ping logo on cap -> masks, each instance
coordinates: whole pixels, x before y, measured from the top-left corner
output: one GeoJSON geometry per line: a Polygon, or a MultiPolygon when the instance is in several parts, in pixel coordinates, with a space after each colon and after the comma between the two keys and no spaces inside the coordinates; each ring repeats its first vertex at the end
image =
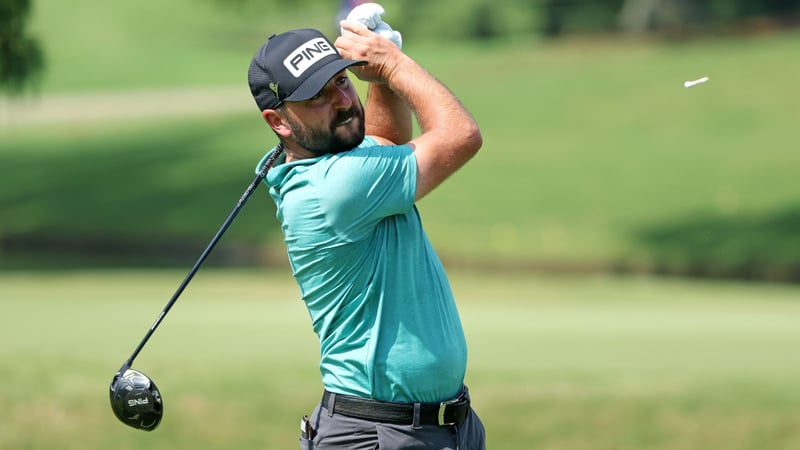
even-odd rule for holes
{"type": "Polygon", "coordinates": [[[325,38],[314,38],[301,45],[287,56],[283,61],[284,65],[287,69],[294,77],[298,78],[307,70],[317,62],[326,56],[336,54],[336,51],[325,38]]]}

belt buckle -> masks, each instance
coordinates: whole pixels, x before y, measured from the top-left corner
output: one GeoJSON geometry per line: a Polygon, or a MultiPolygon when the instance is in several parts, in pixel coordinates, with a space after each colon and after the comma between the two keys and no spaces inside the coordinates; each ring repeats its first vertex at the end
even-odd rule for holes
{"type": "MultiPolygon", "coordinates": [[[[437,421],[439,426],[450,426],[458,424],[456,421],[450,422],[445,422],[445,415],[447,411],[448,407],[452,406],[467,405],[467,400],[460,396],[457,398],[440,403],[437,417],[438,419],[437,421]]],[[[458,419],[455,416],[454,419],[458,419]]]]}
{"type": "Polygon", "coordinates": [[[452,404],[452,400],[448,402],[444,402],[440,403],[438,413],[438,426],[448,426],[455,425],[455,422],[445,422],[445,416],[446,410],[448,405],[452,404]]]}
{"type": "Polygon", "coordinates": [[[456,425],[459,419],[458,414],[454,414],[453,421],[451,422],[446,422],[445,417],[448,407],[453,406],[464,406],[468,408],[470,402],[466,387],[464,385],[460,394],[456,397],[450,400],[440,403],[437,416],[437,421],[439,426],[449,426],[456,425]]]}

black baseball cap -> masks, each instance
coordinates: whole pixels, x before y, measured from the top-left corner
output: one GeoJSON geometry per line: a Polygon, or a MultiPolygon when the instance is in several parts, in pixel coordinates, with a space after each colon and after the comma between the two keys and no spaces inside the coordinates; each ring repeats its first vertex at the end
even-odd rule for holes
{"type": "Polygon", "coordinates": [[[367,61],[344,60],[333,45],[320,31],[312,29],[298,29],[271,36],[256,53],[251,62],[248,73],[248,80],[251,92],[260,110],[273,109],[286,101],[300,101],[307,100],[316,95],[333,76],[348,67],[355,65],[364,65],[367,61]]]}

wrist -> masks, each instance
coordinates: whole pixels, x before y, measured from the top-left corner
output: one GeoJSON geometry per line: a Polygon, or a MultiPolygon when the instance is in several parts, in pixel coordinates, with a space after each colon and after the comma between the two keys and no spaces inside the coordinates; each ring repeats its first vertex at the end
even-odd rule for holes
{"type": "Polygon", "coordinates": [[[403,84],[403,77],[413,73],[419,66],[415,61],[403,53],[400,53],[400,56],[393,61],[393,65],[386,68],[385,72],[386,74],[384,78],[386,84],[393,90],[398,86],[403,84]]]}

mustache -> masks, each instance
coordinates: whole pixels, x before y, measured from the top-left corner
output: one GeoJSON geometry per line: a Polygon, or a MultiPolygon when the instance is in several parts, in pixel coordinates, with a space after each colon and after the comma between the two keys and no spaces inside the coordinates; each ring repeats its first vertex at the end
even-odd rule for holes
{"type": "Polygon", "coordinates": [[[338,124],[352,118],[362,118],[362,114],[360,109],[354,104],[351,108],[345,111],[339,111],[336,116],[334,120],[334,124],[338,124]]]}

